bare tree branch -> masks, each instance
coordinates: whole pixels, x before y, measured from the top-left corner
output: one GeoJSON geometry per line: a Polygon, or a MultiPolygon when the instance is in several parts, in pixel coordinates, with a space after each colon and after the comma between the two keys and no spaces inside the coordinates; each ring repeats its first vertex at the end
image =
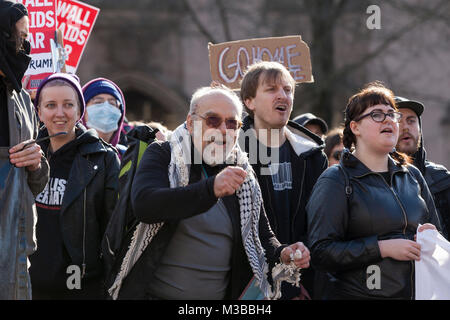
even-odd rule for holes
{"type": "Polygon", "coordinates": [[[228,18],[226,12],[226,10],[223,4],[222,0],[216,0],[217,5],[219,9],[219,13],[221,18],[225,36],[227,42],[232,40],[232,38],[229,26],[228,18]]]}
{"type": "Polygon", "coordinates": [[[206,37],[208,41],[214,44],[218,42],[217,41],[202,23],[198,17],[195,11],[190,4],[188,0],[182,0],[184,5],[186,8],[194,23],[202,34],[206,37]]]}
{"type": "Polygon", "coordinates": [[[433,9],[425,12],[416,19],[399,29],[399,30],[388,37],[376,48],[371,52],[364,56],[354,63],[344,66],[328,79],[327,83],[333,82],[345,75],[352,72],[356,70],[375,58],[383,52],[393,43],[399,39],[407,33],[418,26],[427,21],[433,16],[434,12],[439,11],[444,4],[445,6],[446,0],[442,1],[433,9]]]}
{"type": "Polygon", "coordinates": [[[335,7],[334,13],[332,17],[333,21],[334,22],[338,20],[342,14],[346,5],[348,2],[345,0],[339,0],[335,7]]]}

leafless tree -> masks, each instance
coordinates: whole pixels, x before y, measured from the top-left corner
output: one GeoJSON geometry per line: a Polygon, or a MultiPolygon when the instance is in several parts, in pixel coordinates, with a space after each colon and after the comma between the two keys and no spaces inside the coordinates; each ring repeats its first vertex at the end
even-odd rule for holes
{"type": "Polygon", "coordinates": [[[284,0],[272,1],[268,0],[252,1],[261,4],[250,10],[242,5],[243,1],[219,0],[204,2],[209,6],[207,10],[219,15],[224,37],[220,38],[209,31],[209,27],[200,19],[192,5],[196,0],[183,0],[185,6],[194,23],[207,40],[213,43],[233,40],[234,31],[239,27],[239,23],[229,23],[239,21],[245,17],[254,22],[254,29],[249,31],[248,37],[260,36],[262,24],[273,32],[261,36],[268,36],[300,34],[304,37],[309,37],[314,78],[314,84],[303,84],[296,93],[296,110],[311,110],[331,124],[335,117],[340,118],[339,111],[343,109],[344,97],[361,86],[367,69],[373,61],[378,58],[395,43],[412,31],[426,24],[439,24],[439,28],[448,35],[450,26],[450,3],[445,0],[435,0],[426,2],[399,0],[386,1],[316,0],[302,0],[296,1],[284,0]],[[378,35],[366,28],[367,13],[366,8],[372,4],[377,4],[385,10],[394,10],[408,17],[404,23],[399,23],[378,35]],[[337,45],[354,47],[357,52],[349,57],[336,56],[337,45]],[[337,31],[352,34],[344,45],[337,35],[337,31]],[[378,36],[375,47],[369,46],[371,39],[378,36]],[[302,21],[302,25],[293,25],[292,20],[302,21]],[[359,17],[353,20],[348,17],[359,17]]]}

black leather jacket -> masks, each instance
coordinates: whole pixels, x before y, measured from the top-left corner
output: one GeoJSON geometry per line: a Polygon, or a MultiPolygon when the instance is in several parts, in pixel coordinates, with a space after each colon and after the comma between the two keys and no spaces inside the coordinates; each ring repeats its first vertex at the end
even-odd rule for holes
{"type": "MultiPolygon", "coordinates": [[[[61,208],[60,215],[61,232],[65,246],[73,264],[78,265],[84,274],[84,279],[97,279],[102,280],[104,269],[102,263],[100,247],[102,237],[117,200],[118,192],[118,179],[120,162],[116,151],[108,144],[99,138],[94,130],[87,130],[82,124],[77,124],[76,134],[77,146],[77,152],[71,168],[61,208]]],[[[40,137],[47,136],[49,132],[45,129],[41,132],[40,137]]],[[[48,147],[48,139],[45,144],[40,145],[45,152],[48,147]]]]}
{"type": "Polygon", "coordinates": [[[330,296],[332,299],[341,298],[381,299],[385,298],[414,299],[414,261],[401,261],[381,257],[378,241],[388,239],[413,239],[419,224],[432,223],[440,230],[440,224],[430,192],[420,171],[414,166],[400,166],[390,157],[388,166],[391,182],[390,187],[381,174],[370,171],[366,166],[350,153],[345,152],[340,164],[346,170],[352,191],[348,199],[345,192],[345,176],[336,164],[323,173],[316,184],[307,206],[309,232],[308,236],[313,266],[320,270],[330,273],[335,277],[335,290],[330,296]],[[378,265],[380,272],[380,289],[369,289],[368,279],[374,272],[367,268],[372,265],[378,265]]]}

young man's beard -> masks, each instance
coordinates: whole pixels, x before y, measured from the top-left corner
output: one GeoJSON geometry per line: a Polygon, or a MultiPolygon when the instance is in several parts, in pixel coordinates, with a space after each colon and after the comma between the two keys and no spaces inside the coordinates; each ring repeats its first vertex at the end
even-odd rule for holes
{"type": "Polygon", "coordinates": [[[403,148],[399,142],[396,147],[397,151],[404,153],[405,153],[410,156],[414,155],[418,150],[420,146],[421,139],[420,135],[417,139],[415,137],[411,136],[411,138],[413,141],[414,142],[411,147],[405,147],[403,148]]]}

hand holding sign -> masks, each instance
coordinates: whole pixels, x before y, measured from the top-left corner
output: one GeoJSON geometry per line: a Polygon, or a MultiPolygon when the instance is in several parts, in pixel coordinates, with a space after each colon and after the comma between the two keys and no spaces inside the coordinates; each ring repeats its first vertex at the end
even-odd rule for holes
{"type": "Polygon", "coordinates": [[[75,0],[58,0],[56,11],[57,15],[58,28],[62,33],[64,41],[64,47],[67,55],[66,66],[67,72],[71,73],[75,73],[79,64],[83,52],[100,10],[97,8],[75,0]]]}
{"type": "Polygon", "coordinates": [[[27,84],[24,88],[31,92],[39,86],[41,80],[52,73],[53,73],[53,64],[52,60],[50,39],[55,38],[56,24],[56,0],[43,0],[39,1],[27,0],[18,0],[28,9],[29,21],[29,38],[31,49],[30,56],[31,54],[32,59],[26,72],[25,75],[29,76],[26,80],[27,84]]]}

